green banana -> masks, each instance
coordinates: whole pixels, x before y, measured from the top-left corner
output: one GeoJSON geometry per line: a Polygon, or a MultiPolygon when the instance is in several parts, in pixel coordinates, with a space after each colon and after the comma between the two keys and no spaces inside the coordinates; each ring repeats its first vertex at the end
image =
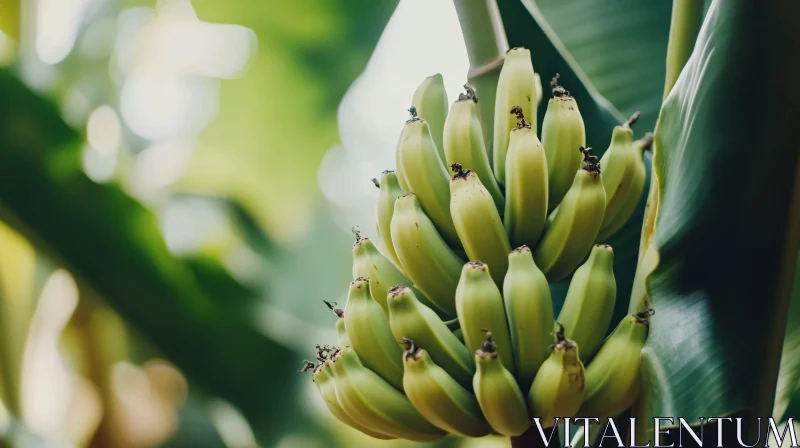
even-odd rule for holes
{"type": "Polygon", "coordinates": [[[536,106],[538,107],[543,97],[543,90],[541,80],[539,73],[535,73],[534,75],[535,81],[534,79],[534,84],[536,95],[536,106]]]}
{"type": "Polygon", "coordinates": [[[540,368],[528,393],[528,404],[533,416],[540,418],[541,426],[545,428],[554,426],[557,422],[556,418],[574,417],[581,405],[585,387],[585,373],[583,364],[580,360],[578,345],[564,337],[564,327],[560,325],[560,330],[556,332],[557,343],[553,345],[553,351],[540,368]]]}
{"type": "Polygon", "coordinates": [[[412,284],[387,257],[380,253],[370,239],[362,236],[359,232],[355,231],[356,241],[352,249],[353,257],[353,266],[352,270],[353,280],[362,277],[369,279],[370,290],[374,299],[388,316],[388,309],[386,301],[389,288],[396,284],[403,284],[408,286],[412,284]]]}
{"type": "Polygon", "coordinates": [[[443,131],[448,114],[448,99],[442,75],[438,73],[437,74],[427,77],[417,88],[412,98],[412,106],[416,108],[418,116],[428,122],[431,134],[441,159],[445,160],[443,145],[443,131]]]}
{"type": "MultiPolygon", "coordinates": [[[[610,201],[608,197],[610,191],[606,190],[607,198],[606,213],[597,240],[599,242],[606,241],[618,231],[628,220],[636,209],[643,192],[646,179],[646,169],[643,159],[643,151],[651,146],[653,139],[653,134],[648,132],[643,139],[633,142],[630,148],[624,145],[624,149],[633,149],[626,159],[627,168],[617,190],[610,201]]],[[[615,161],[610,154],[611,147],[601,159],[601,164],[603,168],[604,186],[608,185],[605,179],[607,171],[611,170],[615,161]],[[608,155],[609,160],[604,160],[608,155]]]]}
{"type": "Polygon", "coordinates": [[[374,431],[361,424],[346,413],[339,402],[336,393],[334,376],[328,360],[320,362],[318,365],[305,360],[305,366],[301,371],[313,370],[313,381],[318,389],[328,410],[339,420],[349,426],[365,434],[374,438],[384,440],[393,439],[393,437],[374,431]]]}
{"type": "Polygon", "coordinates": [[[350,340],[347,334],[345,325],[344,314],[343,310],[336,307],[336,303],[332,303],[328,301],[324,300],[322,301],[336,314],[337,318],[336,324],[337,336],[337,342],[338,346],[343,347],[350,346],[350,340]]]}
{"type": "Polygon", "coordinates": [[[598,353],[586,369],[586,386],[583,403],[578,413],[579,416],[606,418],[616,417],[630,407],[638,396],[640,379],[641,351],[646,341],[649,329],[649,320],[654,311],[649,310],[626,316],[607,339],[598,353]]]}
{"type": "Polygon", "coordinates": [[[616,283],[613,269],[614,255],[613,249],[608,245],[595,245],[592,250],[588,259],[583,265],[578,268],[571,279],[564,303],[557,320],[566,327],[565,337],[577,343],[580,348],[582,359],[587,361],[591,359],[600,347],[611,322],[616,298],[616,283]]]}
{"type": "Polygon", "coordinates": [[[377,373],[396,388],[402,391],[402,378],[403,372],[402,357],[402,350],[399,344],[394,340],[388,319],[380,307],[370,294],[370,284],[368,279],[362,277],[357,279],[350,284],[348,299],[344,313],[345,328],[350,340],[351,345],[365,366],[377,373]]]}
{"type": "Polygon", "coordinates": [[[502,298],[500,291],[490,275],[490,267],[479,261],[464,264],[456,295],[456,305],[458,318],[467,348],[473,352],[479,349],[485,341],[484,330],[491,331],[499,345],[499,355],[503,364],[512,374],[516,372],[511,341],[502,298]]]}
{"type": "Polygon", "coordinates": [[[396,173],[399,179],[404,180],[400,184],[405,191],[411,192],[417,195],[422,208],[451,247],[459,247],[460,243],[450,213],[449,175],[443,161],[438,153],[427,122],[416,115],[416,110],[413,106],[410,110],[412,118],[406,121],[396,153],[396,173]]]}
{"type": "Polygon", "coordinates": [[[387,256],[402,272],[402,265],[394,247],[391,235],[391,221],[394,211],[394,207],[396,199],[405,194],[398,181],[397,176],[394,171],[387,170],[383,172],[379,184],[379,196],[377,206],[377,226],[379,235],[387,256]]]}
{"type": "Polygon", "coordinates": [[[390,289],[388,301],[389,307],[389,318],[392,332],[397,342],[402,343],[404,338],[409,338],[425,346],[431,358],[457,381],[465,387],[470,387],[475,368],[471,353],[458,338],[436,314],[433,310],[421,303],[410,288],[398,285],[390,289]]]}
{"type": "Polygon", "coordinates": [[[415,346],[413,340],[404,337],[405,349],[403,358],[405,367],[403,381],[405,391],[409,400],[419,412],[430,422],[445,431],[467,437],[482,437],[492,432],[492,428],[486,422],[481,412],[480,407],[475,396],[461,385],[433,361],[427,352],[419,347],[415,346]]]}
{"type": "MultiPolygon", "coordinates": [[[[407,121],[400,133],[396,146],[395,153],[395,158],[396,166],[394,171],[398,182],[402,190],[406,192],[410,191],[409,187],[405,179],[403,172],[402,160],[399,156],[399,148],[403,143],[405,139],[405,135],[408,123],[407,121]]],[[[411,114],[412,118],[416,116],[416,108],[412,106],[412,107],[407,110],[411,114]]],[[[438,149],[437,152],[438,155],[438,149]]]]}
{"type": "Polygon", "coordinates": [[[519,47],[510,49],[506,54],[497,85],[494,121],[493,161],[494,173],[498,183],[503,184],[506,180],[506,156],[509,143],[509,132],[517,126],[517,120],[510,117],[508,111],[515,106],[521,107],[524,114],[531,122],[534,134],[536,130],[537,122],[535,75],[531,60],[530,50],[519,47]]]}
{"type": "Polygon", "coordinates": [[[527,245],[534,247],[539,240],[547,218],[548,206],[548,173],[547,162],[543,147],[529,123],[525,120],[524,113],[520,107],[516,106],[510,110],[519,120],[517,127],[511,131],[506,162],[506,177],[505,182],[506,200],[504,218],[505,228],[511,243],[516,246],[527,245]]]}
{"type": "Polygon", "coordinates": [[[576,151],[577,147],[586,147],[585,126],[576,102],[563,87],[558,85],[559,74],[555,75],[551,82],[553,97],[549,101],[542,125],[542,141],[546,155],[548,167],[549,191],[548,203],[550,211],[557,207],[571,186],[575,173],[581,167],[581,158],[576,151]]]}
{"type": "Polygon", "coordinates": [[[407,275],[417,288],[423,292],[436,309],[449,316],[455,316],[455,293],[462,267],[464,263],[439,235],[431,221],[423,211],[417,198],[412,192],[397,199],[391,225],[392,241],[407,275]]]}
{"type": "Polygon", "coordinates": [[[428,422],[414,407],[405,395],[393,387],[377,374],[363,365],[351,347],[344,347],[333,356],[332,367],[334,373],[337,397],[344,411],[361,424],[381,433],[394,437],[417,441],[432,441],[444,437],[446,433],[428,422]]]}
{"type": "Polygon", "coordinates": [[[497,433],[507,436],[517,436],[525,432],[531,426],[525,399],[512,373],[506,369],[498,356],[497,347],[492,337],[492,333],[487,331],[485,340],[475,354],[476,372],[473,382],[473,388],[480,407],[486,419],[490,425],[497,433]]]}
{"type": "Polygon", "coordinates": [[[473,170],[480,178],[481,182],[491,195],[498,210],[503,210],[505,200],[492,171],[485,145],[480,116],[477,106],[478,100],[473,89],[465,84],[466,93],[459,94],[459,99],[452,104],[444,129],[444,137],[445,159],[448,167],[458,162],[464,169],[473,170]]]}
{"type": "Polygon", "coordinates": [[[564,197],[562,203],[550,215],[543,235],[534,252],[534,260],[550,281],[558,281],[569,275],[584,258],[593,245],[603,219],[605,207],[605,194],[600,173],[600,166],[596,157],[588,155],[591,148],[585,149],[581,147],[580,151],[584,154],[584,166],[575,173],[572,186],[564,197]]]}
{"type": "Polygon", "coordinates": [[[481,260],[490,266],[493,277],[497,285],[501,285],[508,266],[508,260],[507,256],[510,251],[510,243],[498,211],[489,193],[482,184],[476,173],[470,170],[465,170],[457,163],[451,166],[456,173],[451,182],[451,214],[459,236],[468,257],[472,261],[481,260]]]}
{"type": "Polygon", "coordinates": [[[627,198],[627,193],[634,176],[636,167],[636,150],[634,150],[632,125],[638,120],[640,113],[636,112],[627,122],[614,128],[610,144],[600,161],[603,171],[601,175],[606,193],[606,211],[600,233],[597,241],[605,241],[610,235],[603,231],[616,217],[627,198]]]}
{"type": "Polygon", "coordinates": [[[548,356],[554,327],[554,316],[549,285],[544,275],[535,264],[531,251],[527,246],[522,246],[509,253],[509,269],[504,281],[503,295],[506,314],[508,321],[519,385],[522,390],[528,390],[534,379],[537,371],[548,356]]]}

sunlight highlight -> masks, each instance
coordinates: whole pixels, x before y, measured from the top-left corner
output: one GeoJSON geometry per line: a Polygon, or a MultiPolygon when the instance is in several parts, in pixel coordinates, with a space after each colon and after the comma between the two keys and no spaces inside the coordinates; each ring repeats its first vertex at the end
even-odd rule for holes
{"type": "Polygon", "coordinates": [[[355,223],[372,235],[375,223],[374,202],[378,191],[370,181],[384,170],[394,168],[394,151],[399,134],[408,115],[409,99],[419,84],[426,77],[440,72],[443,76],[450,101],[455,101],[465,82],[469,64],[454,5],[450,1],[440,0],[423,2],[404,0],[399,5],[387,26],[365,71],[351,87],[340,105],[338,113],[339,129],[342,146],[331,149],[323,160],[319,176],[319,184],[325,198],[343,209],[337,211],[337,221],[342,229],[348,231],[355,223]]]}

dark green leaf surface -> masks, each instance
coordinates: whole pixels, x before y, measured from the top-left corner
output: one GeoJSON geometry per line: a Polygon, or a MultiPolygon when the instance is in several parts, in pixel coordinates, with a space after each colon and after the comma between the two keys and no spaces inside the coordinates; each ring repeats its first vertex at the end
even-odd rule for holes
{"type": "Polygon", "coordinates": [[[794,272],[800,226],[797,145],[794,130],[800,103],[800,88],[795,75],[800,69],[800,31],[794,19],[800,15],[800,3],[780,1],[718,0],[711,5],[692,56],[663,107],[656,134],[654,163],[661,189],[655,240],[662,261],[647,283],[655,312],[645,353],[645,377],[651,415],[684,417],[719,416],[743,411],[762,417],[770,417],[789,300],[790,279],[794,272]]]}
{"type": "Polygon", "coordinates": [[[800,263],[798,263],[795,270],[794,282],[788,315],[786,332],[781,359],[780,373],[777,387],[775,409],[772,416],[783,422],[788,416],[800,422],[800,263]]]}
{"type": "Polygon", "coordinates": [[[637,136],[654,128],[663,95],[665,71],[665,57],[669,32],[672,0],[612,0],[598,1],[524,0],[526,4],[535,4],[542,12],[563,44],[599,92],[627,117],[639,110],[643,114],[638,124],[637,136]]]}
{"type": "Polygon", "coordinates": [[[249,416],[261,434],[280,434],[277,430],[290,413],[295,381],[293,353],[261,335],[235,316],[222,300],[213,300],[203,287],[210,284],[220,285],[221,276],[207,275],[214,269],[207,264],[191,266],[170,254],[158,231],[156,220],[150,213],[116,186],[95,184],[85,176],[80,166],[81,138],[62,121],[53,105],[33,94],[7,71],[0,71],[0,218],[8,222],[64,265],[84,284],[103,296],[131,325],[152,341],[196,382],[207,390],[232,402],[249,416]],[[203,273],[206,282],[199,282],[195,273],[203,273]]]}

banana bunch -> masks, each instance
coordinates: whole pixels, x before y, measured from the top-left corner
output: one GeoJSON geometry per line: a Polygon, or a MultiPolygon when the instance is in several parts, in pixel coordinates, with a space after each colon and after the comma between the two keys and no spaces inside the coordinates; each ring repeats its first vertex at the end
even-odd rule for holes
{"type": "Polygon", "coordinates": [[[529,50],[519,47],[509,51],[497,85],[493,123],[482,123],[480,92],[468,85],[449,108],[441,74],[426,78],[413,95],[410,117],[397,140],[395,171],[385,171],[373,181],[380,191],[377,203],[377,234],[374,242],[357,232],[353,252],[352,281],[343,310],[327,300],[326,305],[336,314],[337,346],[317,346],[317,362],[307,362],[303,370],[310,371],[326,407],[343,423],[377,439],[435,440],[449,434],[470,437],[498,434],[515,437],[529,430],[537,417],[544,427],[555,425],[557,417],[614,417],[630,407],[638,393],[640,352],[646,339],[651,311],[628,315],[606,339],[617,297],[613,249],[606,242],[630,217],[643,192],[645,174],[642,153],[652,141],[652,135],[635,142],[632,128],[639,114],[614,129],[610,145],[601,159],[591,154],[577,102],[554,76],[539,134],[536,109],[542,99],[540,75],[534,72],[529,50]],[[555,316],[549,283],[568,279],[569,285],[563,308],[555,316]]]}

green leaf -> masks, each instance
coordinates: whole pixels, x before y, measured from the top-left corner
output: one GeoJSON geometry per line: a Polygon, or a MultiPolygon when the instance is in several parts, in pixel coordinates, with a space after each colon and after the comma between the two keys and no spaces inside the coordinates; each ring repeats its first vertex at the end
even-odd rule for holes
{"type": "Polygon", "coordinates": [[[607,0],[600,2],[589,2],[554,0],[523,0],[525,4],[538,6],[567,50],[598,91],[626,116],[641,110],[642,115],[636,129],[638,134],[653,130],[661,106],[665,73],[665,57],[669,32],[672,1],[607,0]]]}
{"type": "Polygon", "coordinates": [[[793,75],[800,69],[800,31],[793,19],[800,14],[800,3],[779,1],[715,0],[710,8],[691,57],[663,106],[656,132],[654,165],[661,192],[654,244],[660,252],[660,265],[648,280],[648,288],[655,312],[644,356],[645,387],[651,415],[696,419],[700,416],[719,416],[741,411],[761,417],[770,416],[797,252],[800,221],[800,168],[794,132],[796,112],[800,106],[800,86],[793,75]]]}
{"type": "Polygon", "coordinates": [[[183,191],[227,196],[242,204],[277,241],[294,240],[306,233],[312,210],[319,195],[317,172],[324,153],[338,143],[336,108],[348,87],[363,69],[398,1],[350,0],[322,0],[274,2],[255,0],[236,2],[220,2],[216,0],[193,0],[193,5],[202,20],[237,24],[251,28],[257,36],[259,48],[243,78],[223,82],[221,86],[220,115],[201,135],[199,146],[179,187],[183,191]]]}
{"type": "Polygon", "coordinates": [[[785,421],[788,416],[800,422],[800,263],[797,263],[795,271],[791,302],[789,308],[779,374],[776,396],[775,408],[772,415],[778,420],[785,421]]]}
{"type": "Polygon", "coordinates": [[[153,342],[197,384],[239,407],[267,440],[280,434],[279,430],[292,413],[296,380],[293,353],[262,335],[236,317],[237,313],[222,300],[214,300],[203,287],[211,282],[200,283],[194,274],[210,270],[206,263],[201,271],[174,257],[168,250],[159,233],[155,217],[115,185],[98,185],[89,180],[80,168],[82,141],[78,134],[64,123],[53,105],[35,95],[10,73],[2,69],[0,76],[0,216],[38,246],[46,249],[57,263],[63,263],[81,282],[103,297],[137,330],[153,342]]]}

